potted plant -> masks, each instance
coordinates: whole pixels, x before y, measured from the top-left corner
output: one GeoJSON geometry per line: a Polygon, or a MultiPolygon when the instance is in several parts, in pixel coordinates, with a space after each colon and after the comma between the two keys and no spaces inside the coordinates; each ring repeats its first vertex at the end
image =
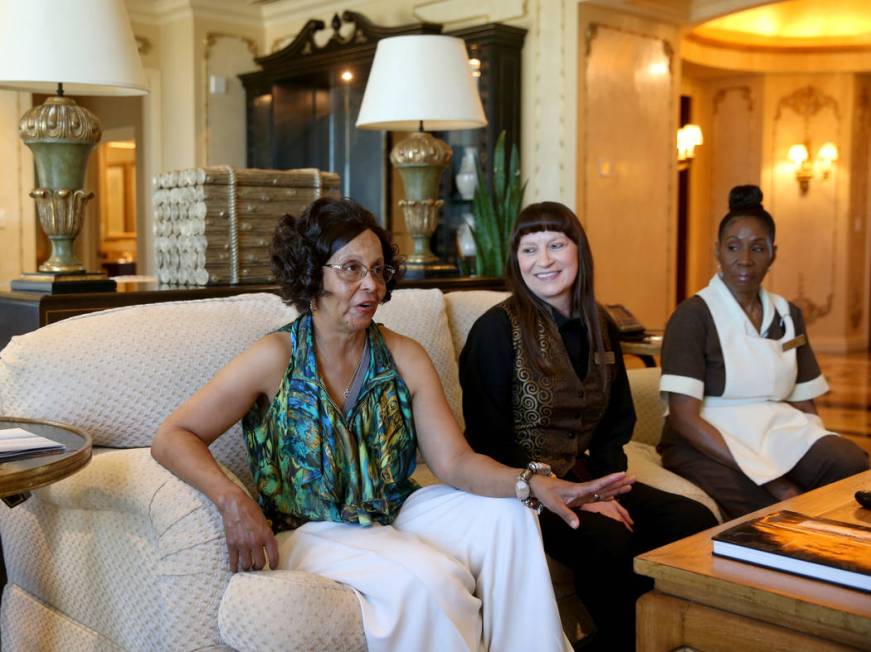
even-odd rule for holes
{"type": "Polygon", "coordinates": [[[492,153],[493,170],[492,183],[487,183],[479,165],[477,165],[478,184],[475,190],[472,205],[472,212],[474,223],[469,224],[475,241],[476,249],[476,273],[481,276],[501,276],[504,272],[512,230],[521,208],[526,187],[526,182],[521,182],[517,144],[512,145],[507,171],[505,167],[505,144],[506,132],[501,131],[492,153]]]}

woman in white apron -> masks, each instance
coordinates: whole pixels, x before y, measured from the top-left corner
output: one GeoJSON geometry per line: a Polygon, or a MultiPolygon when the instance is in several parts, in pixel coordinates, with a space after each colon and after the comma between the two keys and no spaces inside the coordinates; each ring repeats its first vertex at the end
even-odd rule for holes
{"type": "Polygon", "coordinates": [[[852,442],[826,430],[816,412],[813,399],[829,390],[807,339],[800,309],[760,286],[776,254],[774,220],[762,206],[762,194],[758,186],[737,186],[729,193],[730,210],[720,223],[715,255],[721,268],[706,288],[677,307],[668,324],[663,345],[661,391],[667,394],[669,411],[660,448],[664,466],[699,485],[717,501],[726,517],[732,518],[869,468],[867,454],[852,442]]]}

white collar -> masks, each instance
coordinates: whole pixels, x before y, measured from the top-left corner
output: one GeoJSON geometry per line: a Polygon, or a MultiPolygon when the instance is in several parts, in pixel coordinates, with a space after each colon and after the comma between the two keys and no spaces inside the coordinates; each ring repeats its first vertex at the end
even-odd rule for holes
{"type": "Polygon", "coordinates": [[[763,309],[762,326],[758,332],[751,321],[718,273],[714,275],[709,283],[710,288],[721,295],[732,314],[733,318],[743,321],[746,331],[751,334],[755,334],[762,337],[766,337],[775,315],[776,311],[770,296],[764,287],[760,287],[759,294],[760,301],[763,309]]]}

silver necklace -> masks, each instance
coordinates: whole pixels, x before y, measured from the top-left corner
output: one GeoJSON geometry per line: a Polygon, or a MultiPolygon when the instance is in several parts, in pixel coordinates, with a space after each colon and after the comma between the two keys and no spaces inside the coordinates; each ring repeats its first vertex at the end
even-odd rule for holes
{"type": "Polygon", "coordinates": [[[343,393],[343,398],[346,402],[349,397],[353,383],[356,378],[362,364],[363,359],[366,346],[364,341],[363,349],[361,351],[357,365],[354,372],[351,377],[350,380],[343,393]]]}

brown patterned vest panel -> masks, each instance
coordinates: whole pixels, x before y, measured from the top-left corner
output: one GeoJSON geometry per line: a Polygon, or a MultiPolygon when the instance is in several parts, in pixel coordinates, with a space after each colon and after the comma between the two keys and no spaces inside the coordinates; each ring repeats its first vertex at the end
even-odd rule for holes
{"type": "MultiPolygon", "coordinates": [[[[551,374],[541,374],[529,359],[523,345],[520,323],[511,298],[498,305],[507,313],[510,320],[514,355],[514,370],[512,386],[512,401],[515,443],[527,454],[529,460],[548,462],[556,474],[561,477],[568,473],[590,445],[594,430],[606,411],[614,375],[614,364],[607,364],[606,381],[603,388],[601,367],[597,363],[599,357],[590,353],[586,378],[582,381],[578,378],[555,324],[538,323],[537,334],[540,345],[554,370],[551,374]]],[[[612,351],[605,322],[599,312],[604,347],[607,352],[612,351]]]]}

